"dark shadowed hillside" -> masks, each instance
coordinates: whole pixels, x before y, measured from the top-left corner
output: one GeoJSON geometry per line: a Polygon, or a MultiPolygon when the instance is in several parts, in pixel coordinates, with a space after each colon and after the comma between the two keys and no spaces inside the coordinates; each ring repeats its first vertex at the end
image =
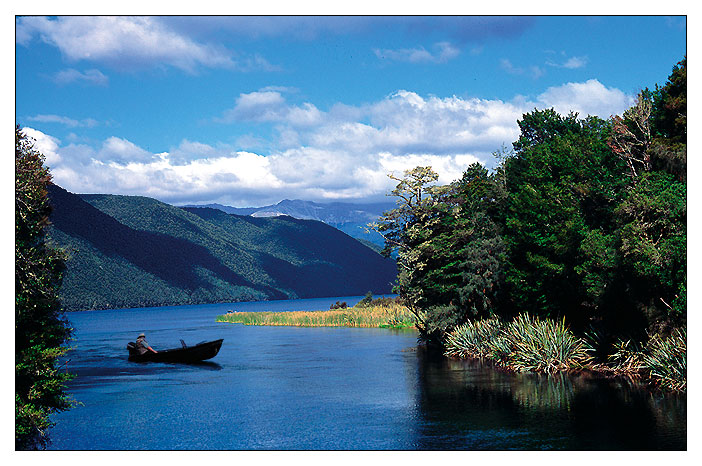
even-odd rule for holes
{"type": "Polygon", "coordinates": [[[270,218],[243,217],[205,208],[179,208],[145,197],[106,195],[75,195],[53,184],[49,190],[53,209],[50,236],[52,241],[67,249],[70,255],[62,289],[62,301],[68,310],[130,307],[363,294],[370,290],[376,293],[389,293],[396,271],[394,263],[345,234],[321,222],[295,219],[285,216],[270,218]]]}

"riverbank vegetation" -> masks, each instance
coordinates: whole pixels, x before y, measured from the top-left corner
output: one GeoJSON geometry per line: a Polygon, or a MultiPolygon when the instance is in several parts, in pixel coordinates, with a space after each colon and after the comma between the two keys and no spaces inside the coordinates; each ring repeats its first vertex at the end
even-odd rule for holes
{"type": "Polygon", "coordinates": [[[385,255],[397,257],[398,276],[395,290],[416,319],[420,340],[459,357],[487,357],[510,368],[548,372],[573,369],[584,364],[614,371],[640,373],[662,387],[683,390],[686,386],[686,58],[677,63],[664,86],[641,91],[632,107],[619,116],[603,119],[595,116],[561,115],[551,109],[531,111],[518,122],[521,134],[511,147],[496,151],[498,163],[491,172],[479,164],[469,166],[462,178],[448,185],[437,185],[438,175],[429,167],[417,167],[399,176],[391,175],[398,183],[393,192],[398,205],[371,226],[386,238],[385,255]]]}
{"type": "Polygon", "coordinates": [[[603,358],[597,353],[601,351],[600,336],[588,332],[582,337],[576,336],[565,324],[565,319],[558,321],[521,314],[509,323],[495,317],[469,321],[447,334],[445,341],[445,355],[454,358],[469,358],[487,360],[500,367],[522,372],[528,371],[546,373],[584,369],[604,374],[623,375],[645,381],[654,386],[675,390],[686,390],[686,329],[675,329],[670,335],[654,334],[643,344],[620,338],[612,344],[610,353],[603,358]]]}
{"type": "Polygon", "coordinates": [[[322,311],[259,312],[231,312],[216,317],[216,322],[237,323],[248,325],[322,327],[355,327],[378,328],[414,328],[415,324],[414,317],[404,305],[396,300],[387,298],[380,298],[369,301],[363,301],[352,307],[343,307],[322,311]]]}
{"type": "Polygon", "coordinates": [[[66,344],[72,332],[62,315],[58,293],[64,268],[64,253],[47,245],[45,238],[45,230],[51,208],[47,196],[47,186],[52,177],[44,164],[44,157],[36,150],[23,132],[16,126],[15,195],[15,410],[16,415],[15,434],[15,446],[17,450],[41,449],[48,444],[47,430],[53,425],[49,415],[68,409],[72,403],[64,390],[65,384],[71,377],[57,361],[67,350],[66,344]]]}

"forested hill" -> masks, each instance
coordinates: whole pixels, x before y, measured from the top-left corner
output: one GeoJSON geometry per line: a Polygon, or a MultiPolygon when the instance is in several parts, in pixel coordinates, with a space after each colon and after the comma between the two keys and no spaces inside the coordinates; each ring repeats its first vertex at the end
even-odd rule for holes
{"type": "Polygon", "coordinates": [[[358,295],[371,291],[376,294],[389,293],[396,276],[396,264],[344,233],[320,222],[287,217],[261,218],[239,216],[208,208],[178,208],[147,197],[108,195],[75,195],[56,185],[50,185],[49,195],[53,209],[48,239],[69,252],[61,293],[62,302],[68,311],[95,309],[207,303],[235,301],[358,295]]]}

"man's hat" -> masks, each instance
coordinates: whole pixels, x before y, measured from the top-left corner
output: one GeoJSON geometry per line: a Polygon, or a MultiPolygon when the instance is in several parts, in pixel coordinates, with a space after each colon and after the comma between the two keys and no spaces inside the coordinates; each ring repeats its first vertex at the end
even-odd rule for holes
{"type": "Polygon", "coordinates": [[[145,337],[145,334],[144,333],[140,333],[138,337],[145,337]]]}

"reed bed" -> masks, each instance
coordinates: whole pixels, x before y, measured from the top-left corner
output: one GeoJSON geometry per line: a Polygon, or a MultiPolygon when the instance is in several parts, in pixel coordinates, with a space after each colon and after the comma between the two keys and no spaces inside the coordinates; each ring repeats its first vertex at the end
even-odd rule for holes
{"type": "Polygon", "coordinates": [[[415,324],[414,317],[405,307],[398,304],[393,303],[388,305],[357,307],[319,311],[259,312],[231,312],[217,317],[216,322],[237,323],[248,325],[277,326],[322,327],[407,328],[413,328],[415,324]]]}

